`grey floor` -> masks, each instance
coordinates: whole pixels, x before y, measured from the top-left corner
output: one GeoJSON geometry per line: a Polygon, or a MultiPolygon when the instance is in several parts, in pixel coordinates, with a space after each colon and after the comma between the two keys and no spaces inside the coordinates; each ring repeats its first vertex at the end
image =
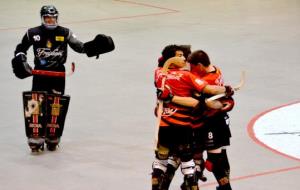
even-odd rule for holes
{"type": "MultiPolygon", "coordinates": [[[[154,154],[152,149],[154,136],[155,119],[153,115],[153,108],[155,104],[155,90],[153,86],[153,72],[157,64],[157,60],[163,47],[172,43],[191,44],[193,49],[203,49],[210,55],[212,62],[222,68],[227,83],[234,84],[238,82],[241,70],[247,70],[246,87],[235,95],[237,105],[231,113],[232,122],[232,146],[228,149],[232,171],[232,189],[245,190],[299,190],[300,186],[298,181],[300,173],[300,162],[274,153],[258,145],[248,136],[247,125],[255,115],[273,107],[299,100],[300,44],[300,1],[290,0],[236,0],[212,1],[192,0],[184,1],[174,0],[154,1],[90,0],[86,1],[72,0],[37,1],[21,0],[0,1],[0,55],[1,59],[0,70],[1,97],[0,126],[0,190],[19,190],[24,189],[39,190],[62,189],[67,190],[150,189],[150,181],[151,165],[154,154]],[[24,34],[27,28],[40,24],[39,9],[44,4],[54,4],[60,11],[60,24],[72,29],[79,39],[83,41],[91,40],[98,33],[110,34],[115,41],[116,48],[114,52],[101,56],[99,60],[89,58],[85,55],[76,54],[70,49],[68,62],[76,61],[76,73],[68,79],[66,91],[72,98],[60,149],[54,153],[46,151],[40,155],[32,155],[27,147],[23,122],[21,92],[31,88],[31,78],[20,80],[14,77],[10,63],[16,45],[24,34]]],[[[202,185],[201,189],[215,190],[214,178],[208,172],[209,181],[202,185]]],[[[170,189],[179,189],[182,177],[179,171],[170,189]]],[[[32,49],[28,59],[32,58],[32,49]]]]}

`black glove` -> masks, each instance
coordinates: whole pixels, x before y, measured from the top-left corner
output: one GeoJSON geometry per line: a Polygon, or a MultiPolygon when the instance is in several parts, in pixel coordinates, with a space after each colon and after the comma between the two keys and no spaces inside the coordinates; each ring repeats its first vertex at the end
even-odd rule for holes
{"type": "Polygon", "coordinates": [[[157,93],[157,98],[160,100],[164,101],[166,103],[170,103],[172,100],[174,96],[172,93],[170,88],[166,85],[164,89],[165,90],[163,90],[159,88],[157,88],[156,95],[157,93]]]}
{"type": "Polygon", "coordinates": [[[115,48],[115,46],[113,40],[110,36],[107,36],[103,34],[98,34],[93,40],[88,42],[84,43],[84,51],[87,55],[89,57],[96,56],[96,58],[98,58],[100,53],[101,54],[106,53],[114,50],[115,48]]]}
{"type": "Polygon", "coordinates": [[[223,86],[225,87],[225,91],[226,97],[230,97],[234,95],[234,90],[231,86],[227,85],[223,86]]]}
{"type": "Polygon", "coordinates": [[[206,109],[207,108],[205,100],[206,100],[206,95],[201,93],[202,94],[194,94],[192,97],[198,100],[199,102],[196,106],[193,111],[195,113],[202,114],[206,109]]]}
{"type": "Polygon", "coordinates": [[[220,102],[224,105],[222,106],[224,107],[219,110],[223,112],[228,112],[232,110],[234,107],[235,103],[233,98],[231,97],[225,98],[227,97],[224,97],[220,99],[220,102]]]}
{"type": "Polygon", "coordinates": [[[15,57],[12,60],[12,65],[13,71],[16,77],[23,79],[32,75],[32,70],[31,66],[27,63],[27,58],[25,54],[23,53],[17,53],[15,57]]]}

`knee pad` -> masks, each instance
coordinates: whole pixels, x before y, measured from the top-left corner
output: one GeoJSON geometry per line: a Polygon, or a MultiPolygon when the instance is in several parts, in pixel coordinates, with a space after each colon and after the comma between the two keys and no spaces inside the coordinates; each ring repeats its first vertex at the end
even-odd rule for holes
{"type": "Polygon", "coordinates": [[[180,163],[181,163],[179,158],[171,156],[168,158],[168,165],[171,165],[174,169],[175,167],[175,170],[179,167],[180,163]]]}
{"type": "Polygon", "coordinates": [[[162,172],[166,172],[167,168],[167,160],[163,160],[155,159],[152,165],[152,167],[153,171],[158,169],[159,170],[164,171],[162,172]]]}
{"type": "Polygon", "coordinates": [[[220,167],[222,163],[222,154],[218,153],[207,153],[207,159],[205,163],[205,167],[208,171],[212,172],[216,169],[220,167]]]}
{"type": "Polygon", "coordinates": [[[183,174],[183,175],[187,176],[185,175],[193,175],[195,172],[195,164],[193,160],[191,160],[187,162],[182,162],[181,165],[181,170],[183,174]]]}
{"type": "Polygon", "coordinates": [[[208,153],[208,157],[205,165],[207,170],[213,172],[214,175],[218,182],[218,183],[220,186],[221,187],[225,186],[225,187],[229,185],[230,187],[229,178],[227,172],[226,166],[224,164],[222,153],[218,153],[216,154],[212,153],[208,153]]]}
{"type": "Polygon", "coordinates": [[[165,147],[161,145],[158,145],[158,147],[155,152],[156,156],[157,159],[162,160],[167,160],[169,156],[169,148],[165,147]]]}

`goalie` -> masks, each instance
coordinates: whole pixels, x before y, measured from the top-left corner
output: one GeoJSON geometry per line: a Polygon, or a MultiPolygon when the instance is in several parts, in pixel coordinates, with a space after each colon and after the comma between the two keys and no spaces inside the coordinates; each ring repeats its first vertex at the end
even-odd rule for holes
{"type": "MultiPolygon", "coordinates": [[[[84,43],[77,39],[70,29],[63,27],[58,24],[58,10],[52,5],[47,5],[42,7],[40,11],[41,21],[41,25],[33,28],[28,29],[26,33],[23,37],[21,43],[17,45],[12,62],[13,71],[16,77],[23,79],[33,75],[31,66],[27,62],[27,50],[33,45],[34,61],[34,69],[42,70],[46,71],[65,72],[65,63],[67,59],[67,51],[68,45],[75,51],[79,53],[85,53],[89,57],[95,56],[98,58],[99,54],[110,52],[115,48],[114,43],[111,37],[99,33],[94,39],[88,42],[84,43]]],[[[65,77],[54,77],[34,75],[32,85],[32,91],[23,93],[25,117],[25,122],[26,134],[28,138],[28,143],[33,152],[37,152],[43,149],[45,141],[49,150],[55,150],[60,141],[63,129],[64,122],[68,107],[70,97],[64,96],[65,90],[65,77]]]]}

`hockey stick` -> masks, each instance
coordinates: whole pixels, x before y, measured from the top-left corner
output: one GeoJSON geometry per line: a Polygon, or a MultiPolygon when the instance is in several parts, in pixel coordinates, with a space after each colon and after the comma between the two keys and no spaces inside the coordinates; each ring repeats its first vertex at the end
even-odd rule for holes
{"type": "Polygon", "coordinates": [[[71,64],[71,71],[67,73],[65,72],[50,71],[42,70],[32,70],[32,75],[48,76],[53,77],[60,77],[71,76],[75,71],[75,64],[73,61],[71,64]]]}
{"type": "MultiPolygon", "coordinates": [[[[242,71],[241,78],[239,84],[234,87],[233,88],[233,89],[235,92],[239,90],[244,86],[245,82],[245,71],[242,71]]],[[[219,94],[211,97],[205,100],[207,101],[211,101],[216,100],[220,98],[224,97],[227,95],[225,93],[219,94]]]]}

